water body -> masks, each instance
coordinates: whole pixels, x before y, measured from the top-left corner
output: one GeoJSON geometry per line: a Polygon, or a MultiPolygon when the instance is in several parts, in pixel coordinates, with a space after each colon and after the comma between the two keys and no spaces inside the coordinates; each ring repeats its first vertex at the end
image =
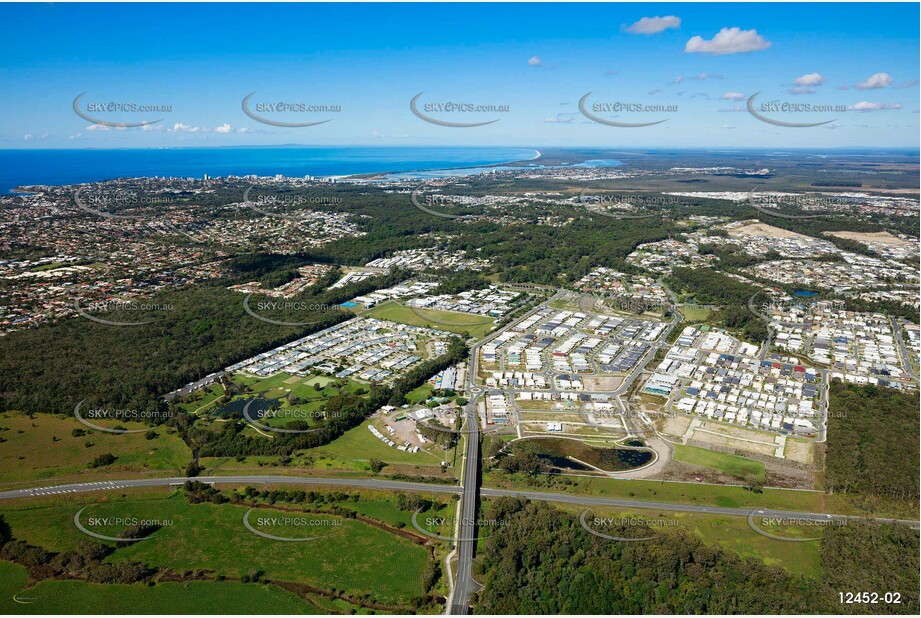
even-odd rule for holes
{"type": "Polygon", "coordinates": [[[532,159],[538,155],[536,150],[524,148],[473,147],[290,147],[132,149],[68,149],[0,150],[0,194],[7,194],[17,186],[34,184],[65,185],[130,177],[171,177],[194,178],[249,175],[270,176],[280,174],[289,177],[319,176],[323,177],[392,172],[412,172],[423,174],[430,170],[446,170],[454,168],[491,169],[498,164],[532,159]]]}
{"type": "Polygon", "coordinates": [[[589,471],[594,466],[606,471],[619,471],[640,467],[650,462],[653,456],[652,451],[621,448],[598,447],[585,444],[579,441],[560,438],[533,438],[533,439],[514,442],[514,453],[531,452],[554,467],[562,470],[577,471],[589,471]],[[586,462],[587,466],[580,462],[586,462]]]}
{"type": "Polygon", "coordinates": [[[423,180],[472,175],[500,171],[538,169],[577,168],[590,168],[613,167],[623,165],[621,161],[610,159],[598,159],[594,160],[588,160],[575,164],[564,163],[560,165],[529,164],[524,166],[496,166],[450,169],[418,170],[403,172],[391,173],[381,176],[379,180],[387,181],[408,180],[423,180]]]}
{"type": "Polygon", "coordinates": [[[265,398],[260,395],[255,397],[236,399],[225,404],[219,408],[212,410],[209,414],[225,419],[230,418],[237,414],[242,415],[244,409],[248,403],[253,402],[249,409],[249,415],[255,419],[261,419],[269,409],[280,404],[279,400],[265,398]]]}
{"type": "Polygon", "coordinates": [[[819,293],[815,291],[805,290],[795,290],[794,293],[795,296],[804,297],[813,297],[818,295],[819,293]]]}

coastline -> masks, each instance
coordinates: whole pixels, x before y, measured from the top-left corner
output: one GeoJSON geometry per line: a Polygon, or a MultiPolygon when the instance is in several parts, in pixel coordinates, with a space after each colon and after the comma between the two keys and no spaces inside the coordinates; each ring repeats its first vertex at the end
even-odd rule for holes
{"type": "Polygon", "coordinates": [[[371,180],[378,179],[384,181],[385,179],[381,177],[393,174],[409,174],[427,172],[435,172],[444,171],[448,172],[456,170],[466,170],[489,167],[500,167],[507,166],[511,169],[518,167],[512,164],[535,161],[543,156],[540,150],[534,149],[535,155],[528,159],[517,159],[509,161],[485,164],[450,167],[426,168],[398,171],[393,170],[378,172],[332,176],[324,176],[325,179],[344,179],[351,178],[371,180]]]}
{"type": "MultiPolygon", "coordinates": [[[[250,176],[264,177],[279,176],[288,179],[299,179],[309,176],[317,179],[337,181],[347,179],[382,179],[393,174],[422,174],[507,166],[512,169],[537,160],[543,156],[540,150],[520,147],[496,147],[497,161],[484,161],[452,164],[445,161],[444,153],[454,150],[463,152],[475,147],[436,147],[442,156],[432,155],[427,148],[419,148],[416,164],[409,169],[392,168],[393,162],[382,156],[376,163],[372,158],[370,165],[380,164],[380,169],[368,172],[348,171],[329,173],[309,173],[305,170],[292,171],[298,164],[279,158],[276,169],[272,169],[273,161],[242,162],[237,171],[220,170],[222,161],[215,162],[213,166],[199,162],[192,162],[185,168],[167,160],[136,165],[136,169],[115,170],[110,178],[97,178],[91,168],[64,171],[56,174],[48,174],[49,178],[16,178],[15,170],[8,170],[9,177],[0,179],[0,195],[21,195],[29,192],[27,187],[64,187],[123,179],[184,178],[202,179],[206,176],[215,179],[250,176]],[[512,159],[500,159],[503,153],[514,156],[511,150],[531,150],[533,154],[512,159]],[[426,155],[435,160],[430,163],[425,161],[426,155]]],[[[368,166],[368,161],[351,161],[346,155],[363,147],[347,147],[339,149],[332,149],[328,156],[299,164],[304,168],[338,166],[342,168],[368,166]]],[[[43,163],[44,168],[56,170],[55,161],[50,160],[43,163]]],[[[69,154],[82,151],[67,149],[55,149],[69,154]]],[[[219,148],[213,150],[226,152],[239,149],[219,148]]],[[[151,152],[165,153],[168,149],[152,149],[151,152]]],[[[90,151],[96,153],[115,151],[108,149],[90,151]]],[[[390,151],[387,147],[377,147],[383,153],[390,151]]],[[[254,146],[252,150],[263,149],[254,146]]],[[[453,158],[472,158],[462,156],[453,158]]]]}

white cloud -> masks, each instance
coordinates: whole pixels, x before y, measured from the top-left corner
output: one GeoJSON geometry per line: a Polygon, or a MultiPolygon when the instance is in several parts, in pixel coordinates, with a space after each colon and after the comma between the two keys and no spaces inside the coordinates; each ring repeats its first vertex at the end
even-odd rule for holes
{"type": "Polygon", "coordinates": [[[170,131],[170,132],[191,133],[197,133],[201,131],[201,127],[196,126],[192,126],[181,123],[175,123],[170,131]]]}
{"type": "Polygon", "coordinates": [[[893,80],[888,73],[876,73],[864,81],[856,84],[856,88],[864,90],[884,88],[890,85],[893,81],[893,80]]]}
{"type": "Polygon", "coordinates": [[[644,17],[624,29],[627,33],[649,35],[659,33],[667,29],[678,29],[681,25],[681,18],[674,16],[665,16],[663,17],[657,16],[655,17],[644,17]]]}
{"type": "Polygon", "coordinates": [[[829,80],[817,72],[814,73],[806,74],[796,78],[794,81],[794,85],[801,87],[807,87],[820,86],[829,80]]]}
{"type": "Polygon", "coordinates": [[[725,92],[719,99],[726,100],[743,100],[746,98],[742,93],[729,91],[731,92],[725,92]]]}
{"type": "Polygon", "coordinates": [[[233,132],[233,129],[230,124],[224,123],[214,129],[214,132],[220,134],[227,134],[233,132]]]}
{"type": "Polygon", "coordinates": [[[722,126],[721,124],[721,129],[731,130],[736,128],[735,126],[727,124],[723,124],[722,126]]]}
{"type": "Polygon", "coordinates": [[[110,126],[99,124],[94,124],[86,127],[86,131],[107,131],[112,130],[110,126]]]}
{"type": "Polygon", "coordinates": [[[733,107],[727,108],[718,109],[717,111],[720,112],[739,112],[746,111],[744,110],[746,109],[739,105],[734,105],[733,107]]]}
{"type": "Polygon", "coordinates": [[[858,111],[897,110],[902,109],[903,105],[896,103],[885,103],[862,101],[848,107],[849,110],[858,111]]]}
{"type": "Polygon", "coordinates": [[[705,53],[719,55],[748,52],[766,49],[772,44],[754,30],[742,30],[736,26],[732,28],[723,28],[710,40],[706,40],[699,36],[695,36],[688,40],[685,47],[685,53],[705,53]]]}
{"type": "Polygon", "coordinates": [[[913,87],[919,85],[919,80],[910,80],[897,85],[893,86],[894,89],[901,89],[913,87]]]}
{"type": "Polygon", "coordinates": [[[550,117],[544,119],[544,123],[553,124],[572,124],[575,120],[574,114],[565,113],[561,113],[554,116],[550,117]]]}
{"type": "Polygon", "coordinates": [[[792,87],[787,91],[791,94],[796,95],[809,94],[813,94],[816,92],[813,88],[807,87],[792,87]]]}
{"type": "Polygon", "coordinates": [[[849,90],[849,86],[845,84],[843,84],[838,86],[838,90],[843,90],[841,91],[849,90]]]}
{"type": "Polygon", "coordinates": [[[701,73],[691,77],[692,80],[702,81],[710,79],[723,79],[723,75],[719,74],[701,73]]]}
{"type": "Polygon", "coordinates": [[[679,84],[684,80],[684,76],[680,75],[673,80],[673,83],[678,84],[679,84]]]}
{"type": "Polygon", "coordinates": [[[33,135],[28,133],[26,134],[24,134],[23,139],[25,141],[29,141],[33,139],[33,135]]]}
{"type": "Polygon", "coordinates": [[[538,66],[543,66],[543,62],[539,56],[535,55],[528,59],[528,65],[531,66],[540,67],[538,66]]]}

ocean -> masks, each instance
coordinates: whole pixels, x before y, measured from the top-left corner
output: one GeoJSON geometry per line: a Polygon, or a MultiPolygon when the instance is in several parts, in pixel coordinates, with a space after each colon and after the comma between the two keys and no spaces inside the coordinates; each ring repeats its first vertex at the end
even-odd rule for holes
{"type": "Polygon", "coordinates": [[[418,172],[463,167],[476,168],[514,161],[529,160],[538,155],[537,150],[524,148],[460,147],[293,147],[188,148],[160,149],[68,149],[0,150],[0,193],[7,194],[17,186],[33,184],[64,185],[131,177],[191,177],[195,178],[253,174],[263,176],[281,174],[288,177],[329,176],[390,172],[418,172]]]}

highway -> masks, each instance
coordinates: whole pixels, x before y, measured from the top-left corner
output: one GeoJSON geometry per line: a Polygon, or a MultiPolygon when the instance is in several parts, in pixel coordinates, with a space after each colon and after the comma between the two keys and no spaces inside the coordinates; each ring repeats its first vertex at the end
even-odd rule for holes
{"type": "MultiPolygon", "coordinates": [[[[512,489],[480,488],[480,445],[481,429],[477,406],[487,390],[477,384],[479,353],[481,347],[519,322],[527,318],[565,293],[561,291],[518,318],[471,346],[466,383],[469,396],[465,410],[462,434],[466,440],[460,486],[364,478],[273,475],[244,475],[155,478],[102,481],[0,491],[0,500],[96,492],[106,492],[131,488],[179,486],[190,480],[223,485],[283,485],[348,487],[365,489],[460,495],[460,520],[455,528],[456,579],[447,604],[447,614],[464,615],[470,612],[471,596],[480,586],[473,578],[473,562],[476,548],[477,530],[476,521],[481,497],[517,497],[533,500],[593,507],[610,507],[632,509],[646,509],[745,517],[752,514],[752,509],[692,505],[512,489]]],[[[626,420],[626,407],[621,398],[680,321],[681,315],[676,311],[671,323],[618,388],[610,393],[616,402],[625,425],[632,434],[638,430],[626,420]]],[[[797,518],[818,521],[859,519],[863,517],[818,513],[809,513],[758,508],[758,516],[797,518]]],[[[918,527],[918,521],[878,518],[882,522],[895,522],[918,527]]],[[[753,306],[754,296],[748,305],[756,315],[760,315],[753,306]]],[[[674,294],[666,288],[675,302],[674,294]]],[[[580,305],[587,300],[583,295],[580,305]]],[[[899,345],[905,346],[899,336],[899,345]]]]}
{"type": "Polygon", "coordinates": [[[894,316],[890,316],[890,321],[897,343],[900,349],[904,370],[917,381],[920,377],[914,370],[912,362],[913,355],[905,344],[902,332],[902,325],[894,316]]]}
{"type": "Polygon", "coordinates": [[[480,426],[477,411],[478,400],[485,390],[476,385],[479,359],[479,349],[484,345],[518,323],[532,315],[548,303],[562,295],[561,291],[552,297],[471,346],[466,385],[470,396],[465,413],[465,453],[462,479],[461,520],[456,528],[457,534],[455,545],[457,560],[457,572],[455,584],[448,603],[448,613],[452,615],[464,615],[470,612],[470,595],[479,587],[473,578],[473,560],[476,547],[476,521],[479,504],[480,446],[480,426]]]}
{"type": "MultiPolygon", "coordinates": [[[[296,485],[350,487],[366,489],[448,494],[460,495],[464,490],[461,486],[399,481],[371,478],[324,477],[268,475],[235,475],[229,476],[172,477],[91,482],[4,491],[0,493],[0,500],[4,500],[52,495],[85,493],[133,488],[178,486],[188,481],[198,481],[211,484],[230,485],[296,485]]],[[[747,517],[753,509],[709,506],[635,500],[513,489],[481,488],[478,493],[483,496],[492,498],[505,497],[518,497],[532,500],[588,506],[646,509],[747,517]]],[[[798,518],[818,521],[833,520],[861,520],[865,517],[758,508],[759,516],[798,518]]],[[[897,523],[918,527],[919,521],[883,518],[874,518],[878,522],[897,523]]],[[[462,601],[457,600],[454,604],[466,608],[462,601]]]]}

